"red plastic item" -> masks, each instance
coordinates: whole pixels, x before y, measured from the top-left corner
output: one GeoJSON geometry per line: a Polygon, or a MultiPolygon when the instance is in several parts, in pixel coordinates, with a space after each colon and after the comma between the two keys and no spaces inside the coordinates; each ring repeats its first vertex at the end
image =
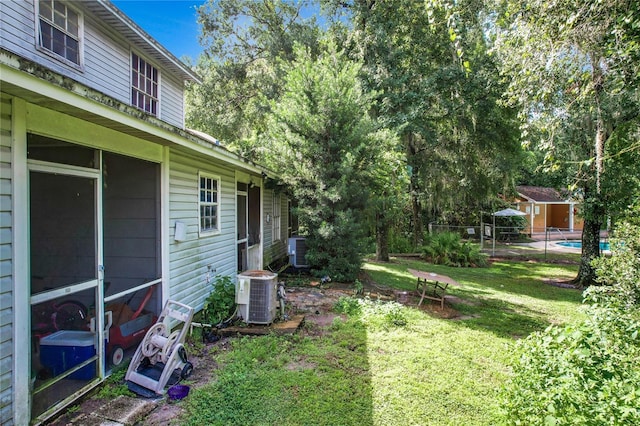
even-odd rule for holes
{"type": "Polygon", "coordinates": [[[112,365],[117,366],[124,360],[124,350],[137,345],[142,341],[147,332],[157,321],[157,315],[150,313],[143,313],[146,305],[152,296],[155,285],[148,288],[143,300],[139,307],[133,314],[129,320],[121,324],[116,324],[112,325],[109,331],[109,340],[107,346],[107,350],[108,358],[112,365]]]}

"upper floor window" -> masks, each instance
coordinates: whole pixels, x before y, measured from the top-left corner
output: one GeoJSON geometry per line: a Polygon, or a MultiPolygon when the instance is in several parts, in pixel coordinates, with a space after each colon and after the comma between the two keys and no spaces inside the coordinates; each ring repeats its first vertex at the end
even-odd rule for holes
{"type": "Polygon", "coordinates": [[[39,0],[39,45],[43,48],[75,64],[80,65],[80,15],[60,0],[39,0]]]}
{"type": "Polygon", "coordinates": [[[220,204],[219,200],[220,190],[220,178],[211,175],[199,174],[199,212],[200,234],[210,234],[220,231],[220,219],[219,210],[220,204]]]}
{"type": "Polygon", "coordinates": [[[156,68],[134,53],[132,53],[131,84],[131,101],[132,105],[149,113],[158,116],[158,90],[159,74],[156,68]]]}

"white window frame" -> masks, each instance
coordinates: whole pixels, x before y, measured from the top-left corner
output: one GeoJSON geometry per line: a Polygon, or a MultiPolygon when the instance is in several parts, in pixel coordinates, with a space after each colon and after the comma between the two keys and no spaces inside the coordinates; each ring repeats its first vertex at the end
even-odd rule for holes
{"type": "Polygon", "coordinates": [[[280,241],[283,239],[282,234],[282,221],[281,223],[282,215],[282,211],[281,204],[282,206],[281,198],[281,194],[277,194],[274,190],[273,192],[272,219],[272,238],[273,242],[280,241]]]}
{"type": "Polygon", "coordinates": [[[130,51],[130,86],[131,90],[130,97],[131,105],[147,113],[156,117],[160,117],[160,98],[161,76],[159,68],[149,61],[142,55],[134,51],[130,51]],[[139,100],[134,101],[134,93],[138,100],[141,95],[143,98],[142,105],[139,104],[139,100]],[[145,67],[145,73],[140,73],[140,67],[142,63],[145,67]],[[147,68],[150,68],[151,76],[146,75],[147,68]],[[134,68],[134,56],[137,61],[137,68],[134,68]],[[142,78],[144,87],[140,87],[141,85],[140,78],[142,78]],[[149,108],[146,107],[148,98],[149,102],[149,108]],[[152,78],[155,71],[155,80],[152,78]],[[155,93],[153,91],[155,84],[155,93]],[[155,105],[155,111],[152,109],[155,105]],[[149,84],[149,88],[145,87],[149,84]]]}
{"type": "Polygon", "coordinates": [[[202,237],[219,234],[221,231],[221,180],[219,176],[202,172],[198,172],[198,222],[199,236],[202,237]],[[211,218],[211,215],[202,216],[205,209],[213,207],[216,209],[215,221],[215,225],[209,228],[203,226],[207,216],[211,218]],[[207,196],[210,192],[211,195],[215,194],[215,197],[211,196],[209,201],[207,196]],[[212,184],[209,188],[206,182],[211,182],[212,184]],[[215,182],[215,190],[213,187],[213,182],[215,182]]]}
{"type": "Polygon", "coordinates": [[[68,3],[60,0],[49,0],[48,3],[51,3],[53,14],[53,22],[51,17],[41,16],[40,0],[35,0],[36,38],[36,48],[40,51],[68,65],[80,70],[84,61],[84,40],[83,36],[84,32],[84,23],[83,14],[68,3]],[[77,62],[68,58],[65,51],[64,55],[58,53],[44,45],[42,26],[43,22],[60,32],[64,35],[65,39],[70,38],[77,42],[77,62]],[[55,22],[55,4],[61,5],[65,8],[64,27],[55,22]],[[68,14],[70,11],[77,15],[77,34],[73,34],[69,29],[68,14]]]}

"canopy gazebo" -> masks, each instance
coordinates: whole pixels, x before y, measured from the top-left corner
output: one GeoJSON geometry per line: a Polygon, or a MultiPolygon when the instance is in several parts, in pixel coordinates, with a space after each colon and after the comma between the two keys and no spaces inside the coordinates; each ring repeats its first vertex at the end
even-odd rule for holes
{"type": "Polygon", "coordinates": [[[496,228],[496,217],[503,217],[524,216],[528,215],[524,212],[510,208],[505,209],[501,210],[492,213],[493,220],[492,233],[493,246],[492,244],[492,256],[495,256],[496,228]]]}

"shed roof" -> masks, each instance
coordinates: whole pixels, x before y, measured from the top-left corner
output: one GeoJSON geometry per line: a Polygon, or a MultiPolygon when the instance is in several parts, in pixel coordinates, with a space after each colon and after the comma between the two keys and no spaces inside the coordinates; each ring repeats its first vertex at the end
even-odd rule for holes
{"type": "Polygon", "coordinates": [[[517,186],[516,189],[519,195],[529,201],[548,203],[564,203],[568,201],[568,196],[563,196],[558,190],[549,187],[531,186],[517,186]]]}

